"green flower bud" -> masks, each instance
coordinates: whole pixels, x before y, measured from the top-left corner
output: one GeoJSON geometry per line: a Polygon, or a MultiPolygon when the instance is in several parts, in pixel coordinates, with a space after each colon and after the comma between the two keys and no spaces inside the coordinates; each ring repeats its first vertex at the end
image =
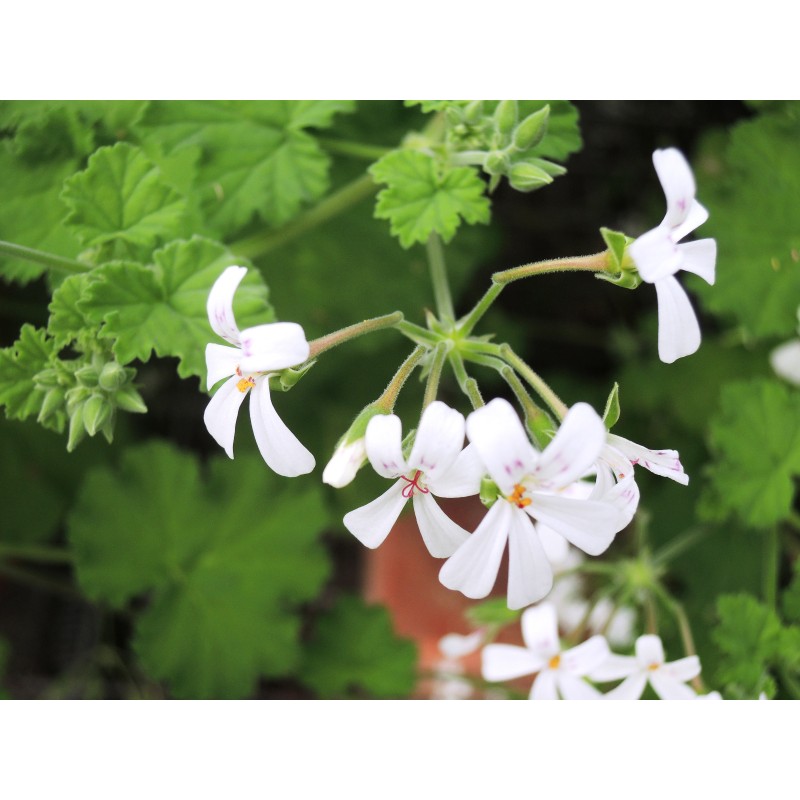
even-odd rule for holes
{"type": "Polygon", "coordinates": [[[489,509],[502,495],[502,494],[498,486],[490,478],[486,477],[481,480],[479,496],[482,503],[489,509]]]}
{"type": "Polygon", "coordinates": [[[511,186],[519,191],[528,192],[535,190],[553,182],[553,178],[549,174],[539,167],[528,162],[520,162],[513,165],[508,174],[508,178],[511,186]]]}
{"type": "Polygon", "coordinates": [[[549,414],[541,409],[536,409],[536,413],[527,413],[525,419],[526,426],[534,442],[539,449],[543,450],[553,438],[557,427],[549,414]]]}
{"type": "Polygon", "coordinates": [[[510,134],[517,124],[518,114],[518,106],[516,100],[504,100],[500,101],[494,112],[494,120],[495,128],[501,135],[510,134]]]}
{"type": "Polygon", "coordinates": [[[503,151],[496,150],[489,153],[484,163],[484,170],[491,175],[504,175],[508,171],[509,165],[508,155],[503,151]]]}
{"type": "Polygon", "coordinates": [[[113,402],[118,408],[131,413],[146,413],[147,408],[141,396],[137,390],[131,386],[127,386],[120,390],[113,395],[113,402]]]}
{"type": "Polygon", "coordinates": [[[48,388],[60,386],[59,373],[55,368],[47,368],[37,373],[34,377],[34,380],[37,387],[45,389],[48,388]]]}
{"type": "Polygon", "coordinates": [[[67,391],[65,396],[67,412],[70,416],[73,416],[91,394],[91,392],[87,387],[77,386],[67,391]]]}
{"type": "Polygon", "coordinates": [[[550,109],[548,104],[541,109],[528,116],[516,127],[513,137],[513,143],[516,148],[523,151],[530,149],[538,145],[544,137],[547,131],[550,109]]]}
{"type": "Polygon", "coordinates": [[[484,112],[482,99],[469,102],[463,111],[464,120],[470,124],[475,124],[480,120],[484,112]]]}
{"type": "Polygon", "coordinates": [[[78,382],[83,386],[89,388],[95,388],[98,384],[99,374],[97,369],[94,366],[86,365],[76,370],[75,375],[78,382]]]}
{"type": "Polygon", "coordinates": [[[110,416],[110,405],[102,394],[96,393],[91,395],[83,405],[83,420],[84,426],[89,435],[93,437],[97,432],[108,420],[110,416]]]}
{"type": "Polygon", "coordinates": [[[384,407],[380,406],[376,403],[371,403],[360,412],[346,432],[339,441],[332,457],[324,469],[322,477],[323,482],[340,489],[350,483],[366,460],[365,442],[365,433],[370,420],[377,415],[387,413],[384,407]]]}
{"type": "Polygon", "coordinates": [[[38,423],[43,423],[57,412],[63,410],[65,406],[65,392],[61,387],[56,387],[46,391],[40,412],[37,419],[38,423]]]}
{"type": "Polygon", "coordinates": [[[71,413],[68,436],[67,451],[71,453],[85,436],[86,432],[83,420],[83,410],[82,406],[77,406],[71,413]]]}
{"type": "Polygon", "coordinates": [[[114,361],[105,364],[102,369],[97,382],[102,389],[111,392],[118,390],[127,382],[128,378],[127,372],[121,365],[114,361]]]}

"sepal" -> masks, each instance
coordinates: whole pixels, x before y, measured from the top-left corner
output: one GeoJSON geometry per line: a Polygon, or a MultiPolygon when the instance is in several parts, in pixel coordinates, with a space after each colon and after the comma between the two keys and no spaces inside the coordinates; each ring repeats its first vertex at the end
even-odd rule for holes
{"type": "Polygon", "coordinates": [[[628,251],[629,246],[634,240],[623,233],[606,228],[601,228],[600,232],[607,246],[607,253],[609,269],[605,272],[597,272],[595,276],[624,288],[635,289],[643,282],[628,251]]]}
{"type": "Polygon", "coordinates": [[[620,415],[619,390],[619,384],[615,382],[613,387],[608,397],[603,415],[603,421],[608,431],[610,431],[619,419],[620,415]]]}

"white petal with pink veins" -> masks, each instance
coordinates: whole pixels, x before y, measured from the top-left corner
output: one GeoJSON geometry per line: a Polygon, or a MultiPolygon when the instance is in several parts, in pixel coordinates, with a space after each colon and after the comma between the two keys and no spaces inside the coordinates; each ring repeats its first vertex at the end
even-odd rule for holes
{"type": "Polygon", "coordinates": [[[365,436],[365,445],[367,457],[377,473],[386,478],[395,478],[408,471],[408,466],[402,454],[402,425],[399,417],[393,414],[389,415],[380,414],[373,417],[367,425],[365,436]]]}
{"type": "Polygon", "coordinates": [[[440,401],[434,401],[423,412],[408,462],[410,470],[423,470],[427,481],[434,481],[450,468],[463,448],[465,432],[465,421],[463,415],[440,401]]]}
{"type": "Polygon", "coordinates": [[[212,286],[207,301],[207,311],[209,322],[214,332],[237,347],[240,343],[239,332],[233,312],[233,298],[236,290],[247,271],[246,267],[231,266],[226,268],[212,286]]]}
{"type": "Polygon", "coordinates": [[[309,346],[302,327],[296,323],[288,322],[277,322],[251,327],[240,332],[240,339],[243,354],[241,368],[244,372],[262,372],[279,370],[298,365],[309,358],[309,346]]]}

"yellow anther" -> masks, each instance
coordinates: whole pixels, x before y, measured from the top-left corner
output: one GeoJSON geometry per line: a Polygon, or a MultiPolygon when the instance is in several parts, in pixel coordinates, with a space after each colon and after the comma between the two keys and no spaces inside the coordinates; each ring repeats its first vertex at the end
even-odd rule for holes
{"type": "Polygon", "coordinates": [[[515,505],[519,508],[523,508],[531,504],[531,499],[527,497],[524,497],[526,490],[522,485],[516,484],[514,487],[514,492],[510,495],[506,496],[507,500],[515,505]]]}
{"type": "Polygon", "coordinates": [[[238,381],[236,385],[237,389],[243,394],[251,388],[255,386],[255,380],[251,377],[243,378],[238,381]]]}
{"type": "Polygon", "coordinates": [[[660,665],[660,664],[656,663],[652,663],[648,665],[647,669],[650,671],[655,671],[659,669],[660,665]]]}
{"type": "Polygon", "coordinates": [[[553,670],[558,669],[560,663],[560,659],[561,659],[560,655],[555,655],[549,660],[548,664],[548,668],[553,670]]]}

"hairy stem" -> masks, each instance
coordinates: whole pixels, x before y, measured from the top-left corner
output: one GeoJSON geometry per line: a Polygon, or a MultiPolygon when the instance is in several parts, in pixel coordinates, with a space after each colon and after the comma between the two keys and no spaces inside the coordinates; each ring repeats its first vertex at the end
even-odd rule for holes
{"type": "Polygon", "coordinates": [[[504,288],[504,284],[493,282],[487,291],[470,312],[460,319],[457,326],[460,333],[465,337],[470,335],[476,325],[488,310],[504,288]]]}
{"type": "Polygon", "coordinates": [[[599,253],[580,257],[570,257],[536,262],[494,273],[491,280],[497,284],[506,284],[524,278],[536,275],[547,274],[558,272],[575,271],[604,272],[611,268],[609,262],[607,250],[599,253]]]}
{"type": "Polygon", "coordinates": [[[517,371],[521,377],[525,380],[551,409],[560,421],[567,415],[568,408],[544,380],[523,361],[520,357],[515,354],[509,345],[505,344],[500,346],[499,351],[501,358],[517,371]]]}
{"type": "Polygon", "coordinates": [[[392,148],[385,147],[357,142],[332,139],[317,136],[317,141],[324,149],[331,153],[358,158],[370,161],[375,161],[392,151],[392,148]]]}
{"type": "Polygon", "coordinates": [[[393,327],[403,320],[403,313],[398,311],[390,314],[366,320],[349,326],[314,340],[309,343],[310,352],[309,359],[316,358],[319,354],[340,344],[362,335],[386,328],[393,327]]]}
{"type": "Polygon", "coordinates": [[[455,314],[448,280],[443,245],[440,237],[435,232],[429,236],[426,246],[437,314],[441,320],[455,321],[455,314]]]}
{"type": "Polygon", "coordinates": [[[398,396],[405,383],[408,378],[427,352],[427,348],[419,344],[400,366],[387,387],[375,403],[384,409],[386,413],[392,413],[398,396]]]}
{"type": "Polygon", "coordinates": [[[23,260],[41,264],[57,271],[75,274],[91,271],[92,266],[72,259],[8,242],[0,241],[0,254],[23,260]]]}
{"type": "Polygon", "coordinates": [[[449,348],[448,342],[441,341],[436,347],[433,352],[431,364],[427,380],[423,403],[423,410],[436,399],[444,363],[446,359],[449,348]]]}

